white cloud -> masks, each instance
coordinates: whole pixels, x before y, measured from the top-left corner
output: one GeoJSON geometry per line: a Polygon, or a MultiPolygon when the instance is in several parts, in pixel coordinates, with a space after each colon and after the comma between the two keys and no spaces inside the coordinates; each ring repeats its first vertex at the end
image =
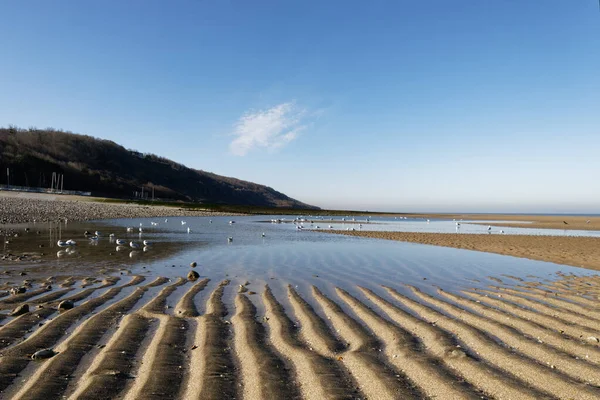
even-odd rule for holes
{"type": "Polygon", "coordinates": [[[266,110],[252,111],[246,113],[237,121],[233,134],[236,138],[230,143],[230,151],[234,154],[240,156],[245,156],[248,152],[257,148],[263,148],[272,151],[282,147],[295,140],[298,136],[299,132],[305,128],[301,123],[305,113],[304,110],[298,109],[293,102],[289,102],[278,105],[266,110]]]}

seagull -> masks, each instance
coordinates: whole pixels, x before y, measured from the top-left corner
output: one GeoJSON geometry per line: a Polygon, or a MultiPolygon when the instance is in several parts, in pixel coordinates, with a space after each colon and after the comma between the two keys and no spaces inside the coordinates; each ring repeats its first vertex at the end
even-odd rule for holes
{"type": "Polygon", "coordinates": [[[488,226],[487,230],[490,231],[491,231],[492,227],[490,226],[488,226]]]}
{"type": "Polygon", "coordinates": [[[57,244],[59,248],[60,247],[66,247],[68,246],[67,242],[62,240],[58,240],[57,244]]]}
{"type": "Polygon", "coordinates": [[[95,235],[98,236],[102,236],[102,233],[98,231],[95,231],[95,235]]]}
{"type": "Polygon", "coordinates": [[[134,249],[139,249],[140,245],[139,244],[134,242],[130,242],[130,247],[134,249]]]}
{"type": "Polygon", "coordinates": [[[111,238],[115,236],[115,235],[116,234],[113,233],[109,234],[109,238],[110,236],[111,238]]]}
{"type": "Polygon", "coordinates": [[[232,220],[228,222],[230,223],[228,224],[233,224],[236,222],[232,220]]]}
{"type": "Polygon", "coordinates": [[[261,236],[264,237],[266,236],[264,232],[263,232],[261,236]]]}
{"type": "Polygon", "coordinates": [[[187,222],[182,220],[181,223],[183,225],[187,224],[187,222]]]}
{"type": "Polygon", "coordinates": [[[502,230],[500,230],[500,234],[504,234],[504,231],[502,230]]]}
{"type": "Polygon", "coordinates": [[[143,242],[144,246],[152,246],[154,243],[153,242],[148,240],[144,240],[143,242]]]}
{"type": "Polygon", "coordinates": [[[165,223],[169,222],[168,221],[168,219],[165,219],[165,223]]]}
{"type": "Polygon", "coordinates": [[[232,242],[233,241],[233,237],[228,237],[227,241],[228,239],[228,242],[232,242]]]}
{"type": "Polygon", "coordinates": [[[188,226],[187,231],[188,234],[191,233],[191,228],[189,227],[188,226]]]}
{"type": "Polygon", "coordinates": [[[77,244],[74,240],[70,239],[66,241],[66,245],[69,246],[75,246],[77,244]]]}
{"type": "Polygon", "coordinates": [[[133,232],[133,227],[127,227],[126,230],[128,232],[133,232]]]}
{"type": "Polygon", "coordinates": [[[127,244],[126,240],[122,239],[116,239],[116,244],[120,246],[125,246],[127,244]]]}

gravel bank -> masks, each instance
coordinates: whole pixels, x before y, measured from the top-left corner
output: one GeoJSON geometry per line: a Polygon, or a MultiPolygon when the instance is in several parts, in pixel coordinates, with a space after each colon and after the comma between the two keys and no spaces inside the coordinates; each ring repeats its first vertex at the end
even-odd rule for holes
{"type": "Polygon", "coordinates": [[[54,221],[67,219],[71,221],[77,221],[101,219],[176,216],[197,216],[232,215],[225,213],[194,211],[170,207],[156,206],[143,206],[132,204],[111,204],[87,201],[67,200],[52,200],[16,197],[5,197],[0,195],[0,224],[10,224],[54,221]]]}

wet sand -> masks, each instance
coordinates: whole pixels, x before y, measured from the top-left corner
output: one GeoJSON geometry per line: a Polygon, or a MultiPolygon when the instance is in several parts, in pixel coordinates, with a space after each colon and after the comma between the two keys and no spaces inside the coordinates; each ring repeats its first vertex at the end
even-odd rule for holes
{"type": "Polygon", "coordinates": [[[600,270],[600,238],[590,237],[556,236],[485,234],[436,233],[404,232],[347,231],[330,231],[335,233],[354,236],[393,240],[462,249],[480,251],[550,262],[589,269],[600,270]]]}
{"type": "Polygon", "coordinates": [[[548,229],[575,230],[600,230],[600,217],[580,215],[576,216],[530,215],[508,214],[405,214],[403,215],[418,218],[433,218],[465,220],[496,221],[494,222],[485,222],[486,225],[525,228],[548,229]]]}
{"type": "Polygon", "coordinates": [[[600,276],[582,278],[569,275],[552,282],[505,277],[493,278],[493,284],[451,292],[441,288],[433,290],[391,282],[389,287],[335,288],[326,295],[316,285],[304,292],[283,284],[278,298],[268,285],[259,294],[240,293],[228,279],[218,282],[127,276],[78,290],[79,283],[51,298],[6,296],[0,300],[0,310],[8,310],[27,302],[31,311],[16,317],[3,315],[0,328],[0,397],[8,399],[142,399],[226,399],[417,399],[426,398],[465,399],[494,398],[501,399],[600,398],[600,312],[597,306],[600,287],[600,276]],[[50,347],[58,354],[46,360],[31,360],[31,354],[50,347]],[[204,313],[199,313],[194,300],[203,291],[210,291],[204,313]],[[56,309],[60,301],[73,300],[75,308],[60,312],[56,309]]]}

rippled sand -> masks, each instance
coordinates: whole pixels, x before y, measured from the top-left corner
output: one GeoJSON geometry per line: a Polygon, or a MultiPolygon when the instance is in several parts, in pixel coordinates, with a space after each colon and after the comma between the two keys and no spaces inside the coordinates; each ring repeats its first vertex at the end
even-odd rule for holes
{"type": "Polygon", "coordinates": [[[386,287],[336,287],[327,291],[314,285],[304,292],[282,281],[272,281],[254,293],[227,280],[219,281],[132,277],[110,279],[83,287],[73,279],[54,283],[55,289],[40,292],[35,286],[24,294],[6,295],[0,300],[0,310],[10,310],[22,303],[30,304],[30,312],[14,318],[3,313],[0,330],[0,389],[2,398],[27,399],[193,399],[262,399],[303,398],[310,399],[499,398],[524,399],[559,398],[600,399],[600,312],[597,303],[600,292],[600,277],[564,276],[556,281],[524,280],[514,277],[493,278],[494,284],[453,291],[433,288],[424,281],[421,287],[391,281],[386,287]],[[38,350],[52,347],[58,354],[44,361],[34,361],[29,357],[38,350]],[[76,307],[59,313],[56,308],[60,301],[71,299],[76,307]]]}

